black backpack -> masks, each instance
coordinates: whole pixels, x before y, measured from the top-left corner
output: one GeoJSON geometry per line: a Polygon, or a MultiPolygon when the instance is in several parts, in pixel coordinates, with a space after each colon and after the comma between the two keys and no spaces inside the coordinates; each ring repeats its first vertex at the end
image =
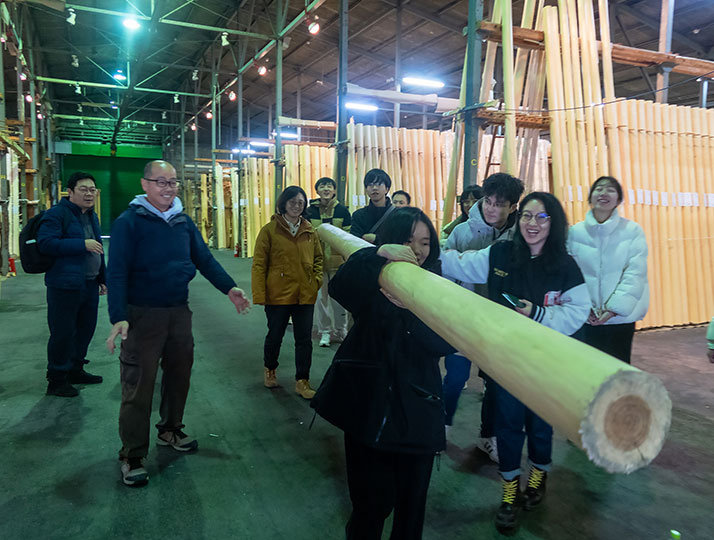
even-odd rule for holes
{"type": "MultiPolygon", "coordinates": [[[[46,211],[42,211],[29,220],[20,232],[19,239],[20,260],[25,273],[32,274],[39,274],[47,272],[53,265],[55,257],[41,253],[37,243],[37,234],[39,230],[41,222],[46,211]]],[[[72,218],[66,210],[63,211],[62,232],[64,236],[69,226],[72,218]]]]}

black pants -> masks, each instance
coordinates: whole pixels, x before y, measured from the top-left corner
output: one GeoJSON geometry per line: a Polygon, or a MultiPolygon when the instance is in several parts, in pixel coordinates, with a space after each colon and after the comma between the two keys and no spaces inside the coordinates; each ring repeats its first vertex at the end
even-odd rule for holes
{"type": "Polygon", "coordinates": [[[63,289],[47,286],[47,317],[50,335],[47,347],[47,380],[58,381],[65,380],[70,370],[81,370],[87,361],[85,357],[96,327],[99,296],[99,289],[96,280],[87,280],[82,289],[63,289]]]}
{"type": "Polygon", "coordinates": [[[393,527],[389,540],[420,540],[422,535],[427,494],[434,458],[432,454],[411,454],[381,451],[367,446],[345,434],[345,448],[347,473],[350,496],[353,508],[351,516],[346,526],[346,540],[380,540],[385,520],[394,510],[393,527]]]}
{"type": "Polygon", "coordinates": [[[119,431],[122,444],[120,458],[143,457],[148,455],[153,394],[159,365],[162,369],[161,386],[160,421],[156,426],[160,433],[179,430],[184,427],[183,416],[190,385],[190,378],[194,357],[194,343],[192,333],[192,313],[187,305],[171,307],[147,307],[129,306],[128,321],[130,326],[127,339],[121,343],[120,361],[121,401],[119,416],[119,431]]]}
{"type": "Polygon", "coordinates": [[[633,339],[635,328],[635,323],[619,324],[594,326],[587,324],[583,325],[573,336],[575,338],[628,364],[631,364],[631,352],[633,339]]]}
{"type": "Polygon", "coordinates": [[[288,320],[292,315],[295,347],[296,380],[309,378],[311,364],[312,346],[311,332],[312,328],[314,304],[301,305],[295,304],[293,305],[265,305],[265,310],[268,327],[268,332],[265,339],[264,348],[264,366],[269,369],[275,369],[279,366],[278,359],[283,338],[288,324],[288,320]]]}

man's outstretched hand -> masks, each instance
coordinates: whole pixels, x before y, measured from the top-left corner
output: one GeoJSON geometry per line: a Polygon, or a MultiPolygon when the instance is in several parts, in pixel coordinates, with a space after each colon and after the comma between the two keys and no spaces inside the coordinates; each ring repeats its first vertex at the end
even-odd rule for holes
{"type": "Polygon", "coordinates": [[[228,293],[229,298],[236,308],[237,312],[240,314],[248,312],[251,306],[251,302],[245,295],[244,291],[237,287],[233,287],[228,293]]]}

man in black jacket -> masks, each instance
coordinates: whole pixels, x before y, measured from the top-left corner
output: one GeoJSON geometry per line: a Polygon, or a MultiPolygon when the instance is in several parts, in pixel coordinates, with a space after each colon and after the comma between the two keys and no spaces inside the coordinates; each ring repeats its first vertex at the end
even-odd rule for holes
{"type": "Polygon", "coordinates": [[[395,209],[392,205],[390,199],[387,195],[391,187],[392,181],[388,174],[380,169],[372,169],[366,173],[363,181],[365,190],[370,200],[369,205],[354,212],[352,216],[352,224],[350,233],[371,243],[376,243],[377,232],[385,218],[395,209]]]}
{"type": "Polygon", "coordinates": [[[95,179],[90,174],[83,172],[74,172],[67,181],[68,196],[44,214],[37,234],[38,246],[41,252],[56,257],[53,265],[46,273],[48,321],[50,336],[47,349],[48,360],[47,375],[48,382],[47,394],[63,397],[76,397],[80,392],[71,384],[94,384],[102,382],[102,377],[85,372],[84,365],[89,362],[85,358],[96,327],[99,295],[106,294],[104,256],[98,219],[93,209],[96,197],[95,179]]]}

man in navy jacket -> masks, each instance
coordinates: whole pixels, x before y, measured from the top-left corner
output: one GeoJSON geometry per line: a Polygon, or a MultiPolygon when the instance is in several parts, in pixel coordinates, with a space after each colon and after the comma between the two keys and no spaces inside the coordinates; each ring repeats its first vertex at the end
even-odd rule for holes
{"type": "Polygon", "coordinates": [[[197,449],[197,441],[183,432],[183,414],[188,393],[193,356],[192,314],[188,306],[188,286],[198,270],[219,290],[227,295],[240,314],[251,305],[244,294],[211,254],[194,223],[183,211],[182,203],[177,197],[178,183],[174,167],[166,161],[152,161],[145,166],[141,183],[146,195],[137,196],[115,221],[112,228],[108,270],[109,295],[108,299],[110,320],[113,326],[107,342],[108,349],[113,352],[115,338],[121,334],[120,371],[122,398],[119,416],[119,428],[122,447],[119,453],[123,481],[127,486],[146,485],[149,476],[143,465],[149,446],[151,406],[155,382],[160,360],[162,369],[161,400],[157,444],[185,452],[197,449]]]}
{"type": "Polygon", "coordinates": [[[85,357],[96,327],[99,294],[106,294],[104,256],[98,219],[93,209],[96,197],[95,179],[90,174],[83,172],[74,172],[67,182],[68,196],[44,214],[37,234],[38,246],[41,252],[56,257],[53,265],[45,274],[49,330],[47,379],[48,383],[47,394],[65,397],[76,397],[80,392],[71,384],[94,384],[102,382],[102,377],[85,372],[84,364],[88,363],[85,357]]]}

